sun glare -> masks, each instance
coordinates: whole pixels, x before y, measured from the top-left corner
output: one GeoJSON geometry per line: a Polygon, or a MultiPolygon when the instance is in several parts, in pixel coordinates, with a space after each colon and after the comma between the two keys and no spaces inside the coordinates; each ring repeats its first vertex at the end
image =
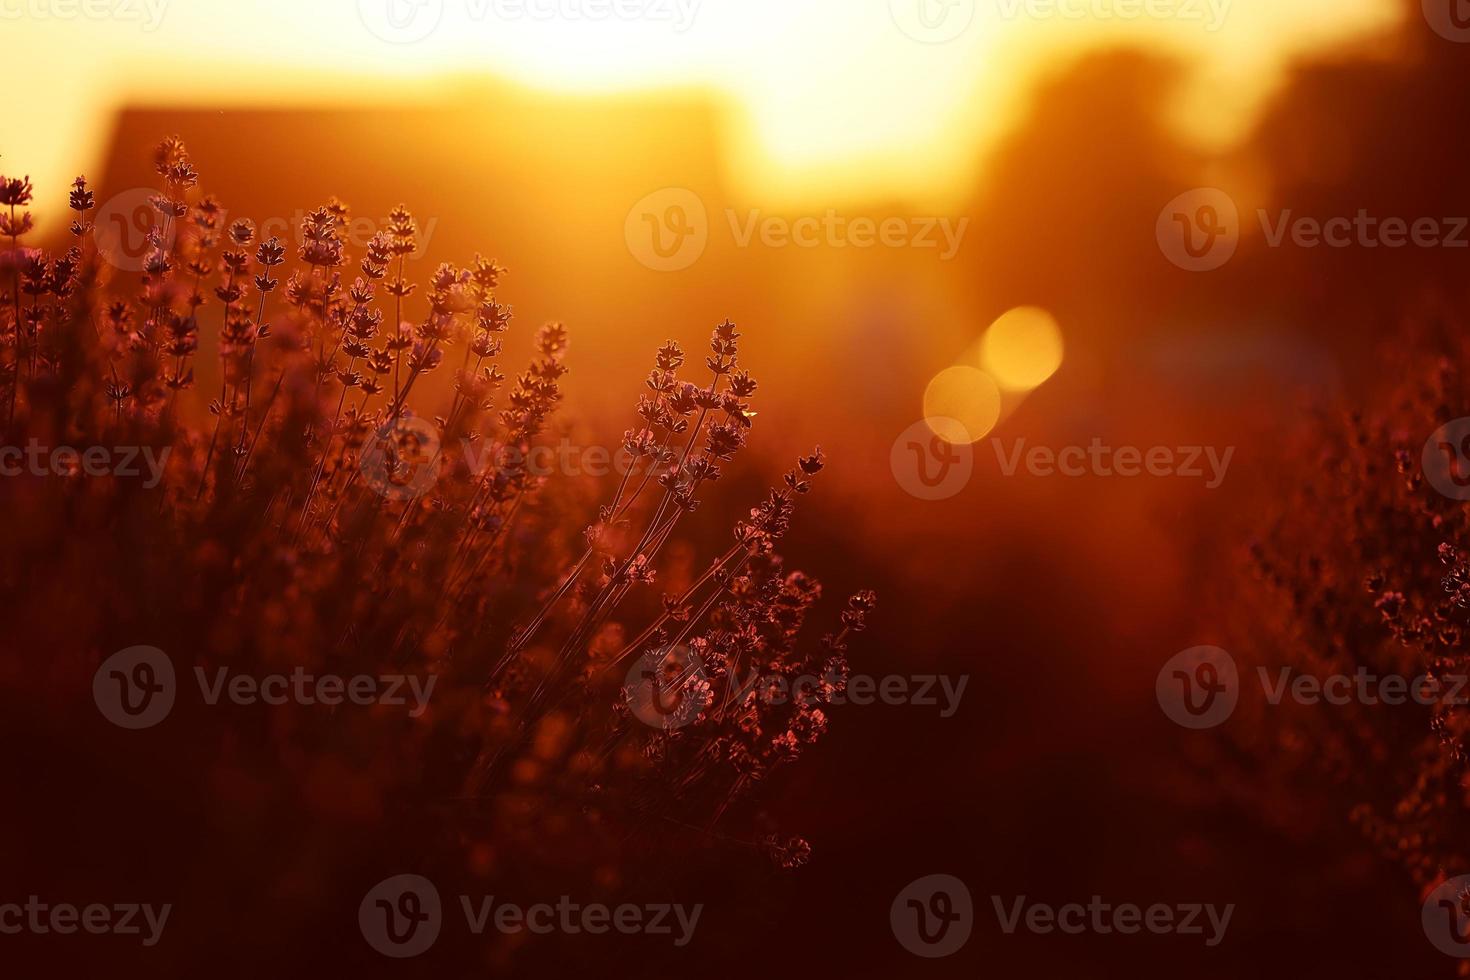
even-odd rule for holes
{"type": "Polygon", "coordinates": [[[981,439],[994,427],[1000,416],[1001,394],[994,381],[985,373],[974,367],[958,365],[939,372],[930,382],[925,391],[923,408],[926,423],[935,434],[951,444],[969,443],[981,439]]]}
{"type": "Polygon", "coordinates": [[[0,152],[23,161],[41,187],[65,187],[78,160],[97,161],[106,117],[122,104],[291,105],[351,104],[389,81],[396,97],[411,102],[441,99],[446,81],[481,74],[546,89],[592,92],[670,87],[702,89],[729,108],[725,148],[736,192],[775,206],[843,206],[857,200],[905,200],[919,207],[954,207],[969,190],[985,147],[1002,135],[1024,109],[1028,84],[1092,44],[1139,43],[1186,55],[1198,83],[1188,97],[1191,126],[1210,136],[1229,129],[1271,87],[1285,56],[1383,23],[1388,0],[1299,0],[1291,4],[1225,4],[1229,44],[1207,24],[1175,19],[1042,17],[1020,0],[1008,14],[992,4],[976,4],[963,29],[934,36],[902,14],[908,0],[641,0],[586,6],[591,0],[363,0],[323,3],[288,0],[136,0],[137,22],[23,15],[1,20],[14,70],[30,81],[26,97],[7,110],[18,124],[0,152]],[[79,45],[107,54],[78,60],[79,45]],[[196,50],[199,37],[212,38],[208,52],[196,50]]]}
{"type": "Polygon", "coordinates": [[[1000,316],[983,335],[980,345],[981,366],[993,377],[1000,387],[1009,391],[1025,391],[1036,387],[1048,379],[1061,365],[1063,353],[1062,334],[1055,320],[1047,311],[1034,307],[1017,307],[1000,316]]]}

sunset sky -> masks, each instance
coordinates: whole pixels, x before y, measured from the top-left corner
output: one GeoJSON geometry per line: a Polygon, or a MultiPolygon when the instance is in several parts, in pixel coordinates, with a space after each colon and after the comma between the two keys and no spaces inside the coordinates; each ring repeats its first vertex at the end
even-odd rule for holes
{"type": "Polygon", "coordinates": [[[42,199],[54,198],[80,160],[95,168],[112,110],[129,103],[235,106],[353,104],[368,85],[406,101],[431,100],[469,80],[491,75],[542,88],[580,92],[695,86],[729,107],[728,162],[739,189],[770,203],[841,204],[880,197],[929,204],[953,199],[988,143],[1015,121],[1032,78],[1082,48],[1127,40],[1178,54],[1193,70],[1194,83],[1178,117],[1201,140],[1229,140],[1278,80],[1285,59],[1308,49],[1380,31],[1396,15],[1385,0],[1153,0],[1169,17],[1126,16],[1131,0],[618,0],[620,13],[596,20],[579,13],[581,0],[251,0],[94,0],[113,15],[94,19],[49,0],[0,0],[0,21],[14,71],[31,80],[26,99],[11,107],[0,167],[31,172],[42,199]],[[391,12],[409,32],[385,41],[391,12]]]}
{"type": "Polygon", "coordinates": [[[0,825],[0,975],[194,980],[221,963],[279,980],[486,976],[804,980],[821,977],[1395,980],[1469,973],[1470,797],[1470,614],[1470,181],[1470,0],[0,0],[7,81],[0,146],[0,741],[13,746],[0,825]],[[626,926],[622,910],[686,909],[679,936],[626,926]],[[144,937],[121,929],[123,909],[175,909],[144,937]]]}

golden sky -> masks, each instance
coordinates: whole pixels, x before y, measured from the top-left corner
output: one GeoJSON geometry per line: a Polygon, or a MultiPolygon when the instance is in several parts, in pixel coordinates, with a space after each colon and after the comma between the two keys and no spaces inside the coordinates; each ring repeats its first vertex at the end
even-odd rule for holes
{"type": "Polygon", "coordinates": [[[1178,53],[1193,70],[1193,87],[1177,111],[1182,125],[1203,140],[1227,140],[1244,125],[1290,56],[1385,28],[1397,14],[1387,0],[479,0],[0,0],[0,32],[14,76],[26,80],[24,98],[8,101],[0,171],[25,170],[37,181],[38,194],[55,196],[76,172],[96,168],[111,111],[128,102],[230,105],[353,103],[364,80],[391,81],[404,101],[431,99],[463,78],[488,73],[546,89],[600,91],[682,86],[706,89],[730,107],[730,166],[741,191],[761,193],[769,203],[842,204],[879,197],[924,206],[948,201],[967,184],[978,154],[1014,121],[1031,79],[1071,54],[1102,43],[1131,41],[1178,53]]]}

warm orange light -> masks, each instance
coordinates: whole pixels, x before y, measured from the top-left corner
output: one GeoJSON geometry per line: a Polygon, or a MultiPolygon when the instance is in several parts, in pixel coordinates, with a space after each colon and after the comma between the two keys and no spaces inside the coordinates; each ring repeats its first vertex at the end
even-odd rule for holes
{"type": "Polygon", "coordinates": [[[1045,310],[1035,307],[1017,307],[1005,313],[994,322],[982,338],[980,349],[980,364],[1002,388],[1012,391],[1028,391],[1046,381],[1061,365],[1064,347],[1061,332],[1055,319],[1045,310]]]}
{"type": "Polygon", "coordinates": [[[931,380],[925,391],[923,405],[926,424],[935,434],[951,444],[964,444],[979,440],[993,428],[999,418],[1001,403],[1000,391],[990,376],[974,367],[959,365],[942,370],[931,380]]]}
{"type": "MultiPolygon", "coordinates": [[[[445,98],[440,81],[486,74],[542,88],[597,93],[693,86],[729,106],[729,174],[753,206],[854,207],[876,200],[903,200],[947,214],[973,190],[973,162],[1018,122],[1031,84],[1093,45],[1143,46],[1169,53],[1196,67],[1179,99],[1179,122],[1192,136],[1218,143],[1246,131],[1261,100],[1277,90],[1280,68],[1304,49],[1386,29],[1400,18],[1402,4],[1388,0],[1294,0],[1290,3],[1164,4],[1180,16],[1126,16],[1121,5],[1072,3],[1105,15],[1074,17],[1055,3],[997,5],[913,0],[805,4],[779,0],[649,0],[608,5],[564,0],[354,0],[326,3],[292,0],[140,0],[76,3],[0,0],[0,15],[16,77],[27,78],[26,97],[7,103],[3,173],[31,173],[38,190],[60,198],[77,171],[97,168],[113,109],[126,104],[282,107],[356,104],[366,91],[414,105],[445,98]],[[932,28],[936,15],[954,30],[932,28]]],[[[496,122],[466,119],[467,131],[496,122]]]]}

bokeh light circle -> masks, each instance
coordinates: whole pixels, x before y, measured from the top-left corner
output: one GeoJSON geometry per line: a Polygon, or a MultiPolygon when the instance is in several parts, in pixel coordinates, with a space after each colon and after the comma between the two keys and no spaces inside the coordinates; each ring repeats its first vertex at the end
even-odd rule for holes
{"type": "Polygon", "coordinates": [[[1003,389],[1018,391],[1033,389],[1048,379],[1062,364],[1064,346],[1061,331],[1054,317],[1039,307],[1024,306],[1012,309],[994,321],[983,337],[981,343],[981,365],[1003,389]]]}
{"type": "Polygon", "coordinates": [[[923,408],[926,423],[933,432],[951,444],[966,444],[979,440],[991,430],[999,419],[1001,400],[999,388],[989,375],[975,367],[958,365],[939,372],[929,383],[924,393],[923,408]]]}

